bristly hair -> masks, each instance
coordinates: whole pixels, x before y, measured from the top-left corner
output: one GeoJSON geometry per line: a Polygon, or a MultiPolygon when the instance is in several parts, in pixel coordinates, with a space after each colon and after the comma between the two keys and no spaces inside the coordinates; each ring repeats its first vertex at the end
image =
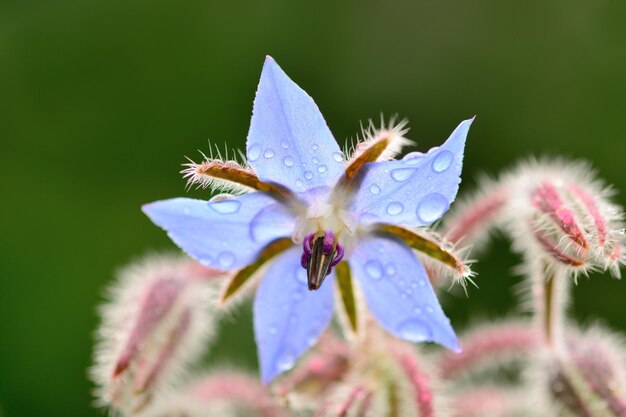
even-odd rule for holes
{"type": "Polygon", "coordinates": [[[183,178],[187,180],[187,190],[194,186],[198,188],[207,188],[216,193],[220,192],[238,195],[252,191],[254,189],[241,183],[212,175],[209,172],[211,168],[227,169],[232,171],[236,174],[238,172],[245,174],[253,174],[252,170],[248,165],[244,154],[238,150],[229,150],[225,144],[223,153],[217,145],[212,146],[209,143],[209,153],[208,157],[204,152],[199,151],[203,159],[201,163],[197,163],[189,157],[186,157],[189,162],[182,165],[186,167],[181,171],[183,178]]]}
{"type": "Polygon", "coordinates": [[[383,139],[387,139],[388,142],[384,150],[377,160],[382,161],[390,160],[396,157],[402,150],[404,146],[414,145],[414,142],[403,136],[410,130],[407,128],[408,120],[406,119],[396,122],[397,116],[392,116],[386,124],[381,113],[380,122],[380,127],[376,127],[371,118],[365,127],[361,122],[361,132],[356,141],[350,140],[350,145],[346,144],[344,151],[344,155],[349,155],[348,164],[360,156],[366,150],[378,142],[383,139]]]}

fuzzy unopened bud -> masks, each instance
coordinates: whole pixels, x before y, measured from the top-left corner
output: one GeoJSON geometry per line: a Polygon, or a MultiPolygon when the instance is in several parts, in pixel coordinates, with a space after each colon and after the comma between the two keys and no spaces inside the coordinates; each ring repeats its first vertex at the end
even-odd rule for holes
{"type": "Polygon", "coordinates": [[[212,301],[214,292],[212,282],[224,273],[208,269],[182,256],[164,257],[151,257],[128,267],[120,273],[119,280],[109,291],[110,301],[101,307],[102,323],[97,333],[98,341],[95,352],[95,364],[92,370],[92,377],[97,386],[96,394],[101,405],[107,405],[129,415],[137,414],[146,408],[157,393],[171,385],[180,374],[184,365],[198,357],[213,331],[212,301]]]}
{"type": "Polygon", "coordinates": [[[517,237],[516,244],[522,250],[544,258],[573,271],[586,271],[592,269],[610,270],[614,275],[619,276],[619,266],[624,263],[622,223],[622,210],[608,201],[612,194],[611,190],[594,179],[589,168],[581,164],[570,164],[556,161],[548,163],[540,162],[527,164],[514,171],[505,182],[512,191],[510,205],[507,209],[509,220],[517,237]]]}

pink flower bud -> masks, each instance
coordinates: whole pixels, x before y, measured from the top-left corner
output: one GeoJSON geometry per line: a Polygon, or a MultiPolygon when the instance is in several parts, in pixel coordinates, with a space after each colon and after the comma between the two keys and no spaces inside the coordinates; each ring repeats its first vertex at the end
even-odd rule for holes
{"type": "Polygon", "coordinates": [[[110,301],[101,308],[102,324],[97,334],[98,342],[95,353],[95,364],[92,370],[92,377],[97,386],[97,395],[100,405],[108,405],[128,414],[137,413],[149,404],[157,392],[172,385],[181,372],[184,365],[198,357],[213,331],[213,320],[211,308],[212,281],[224,273],[208,269],[184,257],[165,257],[152,257],[128,267],[120,273],[119,280],[110,290],[110,301]]]}
{"type": "Polygon", "coordinates": [[[504,182],[510,190],[511,199],[507,209],[507,220],[513,231],[518,248],[534,257],[541,256],[553,262],[555,266],[565,266],[568,270],[585,272],[590,269],[611,270],[615,275],[619,275],[619,266],[624,263],[622,223],[622,210],[609,201],[612,191],[594,178],[590,169],[582,164],[570,164],[559,161],[549,162],[536,162],[527,164],[514,171],[504,182]]]}

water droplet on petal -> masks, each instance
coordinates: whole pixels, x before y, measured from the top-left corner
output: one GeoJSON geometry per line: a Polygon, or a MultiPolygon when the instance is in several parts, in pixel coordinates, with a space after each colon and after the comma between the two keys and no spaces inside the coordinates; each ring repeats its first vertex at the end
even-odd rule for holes
{"type": "Polygon", "coordinates": [[[318,336],[316,332],[312,332],[307,336],[306,341],[306,342],[309,347],[314,345],[316,343],[317,339],[318,336]]]}
{"type": "Polygon", "coordinates": [[[397,202],[392,202],[387,205],[386,212],[390,215],[396,215],[400,214],[404,210],[404,206],[401,203],[397,202]]]}
{"type": "Polygon", "coordinates": [[[418,307],[415,307],[413,311],[414,311],[415,314],[420,315],[422,314],[422,309],[418,307]]]}
{"type": "Polygon", "coordinates": [[[233,214],[239,211],[241,205],[240,201],[231,199],[223,200],[216,202],[210,203],[209,206],[215,211],[221,214],[233,214]]]}
{"type": "Polygon", "coordinates": [[[210,198],[209,203],[219,202],[233,198],[233,195],[226,193],[220,193],[210,198]]]}
{"type": "Polygon", "coordinates": [[[264,153],[263,156],[267,159],[271,159],[274,155],[275,154],[273,149],[269,148],[267,148],[264,153]]]}
{"type": "Polygon", "coordinates": [[[281,142],[281,146],[283,149],[287,149],[289,148],[289,144],[286,142],[281,142]]]}
{"type": "Polygon", "coordinates": [[[365,263],[365,270],[366,272],[372,279],[377,280],[381,279],[383,275],[383,269],[381,263],[377,260],[370,260],[365,263]]]}
{"type": "Polygon", "coordinates": [[[280,372],[288,370],[292,368],[295,363],[295,356],[289,351],[285,349],[278,357],[276,361],[276,367],[280,372]]]}
{"type": "Polygon", "coordinates": [[[427,306],[426,309],[426,311],[430,314],[434,313],[434,309],[430,306],[427,306]]]}
{"type": "Polygon", "coordinates": [[[210,266],[212,262],[212,258],[208,256],[206,256],[199,259],[200,263],[206,266],[210,266]]]}
{"type": "Polygon", "coordinates": [[[276,326],[272,325],[273,326],[270,326],[269,330],[269,334],[272,335],[276,335],[278,332],[278,328],[276,326]]]}
{"type": "Polygon", "coordinates": [[[401,160],[405,161],[405,165],[407,165],[414,166],[422,163],[422,161],[423,153],[419,152],[412,152],[405,155],[401,160]]]}
{"type": "Polygon", "coordinates": [[[228,251],[224,251],[219,254],[218,258],[218,262],[220,266],[224,268],[228,268],[230,267],[235,263],[236,259],[235,255],[232,252],[228,251]]]}
{"type": "Polygon", "coordinates": [[[262,148],[260,144],[252,144],[248,149],[247,154],[247,158],[251,161],[255,161],[260,157],[262,148]]]}
{"type": "Polygon", "coordinates": [[[380,194],[381,190],[381,189],[378,185],[374,184],[369,187],[370,194],[376,195],[380,194]]]}
{"type": "Polygon", "coordinates": [[[412,342],[423,342],[431,339],[431,331],[428,325],[420,320],[414,319],[410,319],[401,323],[398,327],[397,331],[400,336],[405,339],[412,342]]]}
{"type": "Polygon", "coordinates": [[[327,171],[327,169],[326,165],[319,165],[317,169],[319,171],[317,172],[323,173],[327,171]]]}
{"type": "Polygon", "coordinates": [[[337,162],[343,162],[343,155],[339,152],[334,152],[333,155],[333,159],[337,162]]]}
{"type": "Polygon", "coordinates": [[[313,150],[315,151],[319,149],[319,146],[317,144],[313,144],[312,147],[313,150]]]}
{"type": "Polygon", "coordinates": [[[319,164],[319,159],[315,157],[312,158],[312,163],[315,165],[319,164]]]}
{"type": "Polygon", "coordinates": [[[305,269],[300,266],[297,266],[294,274],[294,278],[300,283],[303,284],[307,284],[308,282],[307,273],[305,269]]]}
{"type": "Polygon", "coordinates": [[[290,167],[294,166],[295,162],[293,158],[290,156],[285,156],[287,157],[283,158],[283,162],[285,166],[290,167]]]}
{"type": "Polygon", "coordinates": [[[190,209],[186,207],[184,208],[183,209],[183,214],[185,215],[189,215],[190,213],[190,209]]]}
{"type": "Polygon", "coordinates": [[[304,172],[304,176],[307,180],[311,180],[313,177],[313,173],[310,171],[306,171],[304,172]]]}
{"type": "Polygon", "coordinates": [[[421,287],[425,287],[426,286],[426,282],[425,278],[421,278],[419,282],[419,284],[421,287]]]}
{"type": "Polygon", "coordinates": [[[391,176],[395,181],[400,182],[405,181],[410,178],[413,173],[415,170],[411,168],[399,168],[391,171],[391,176]]]}
{"type": "Polygon", "coordinates": [[[386,274],[392,276],[396,274],[396,269],[395,265],[391,264],[388,264],[385,269],[386,274]]]}
{"type": "Polygon", "coordinates": [[[449,207],[449,204],[446,197],[438,193],[431,193],[422,198],[417,208],[417,216],[424,224],[429,224],[440,218],[449,207]]]}
{"type": "Polygon", "coordinates": [[[439,173],[443,172],[449,168],[453,162],[454,156],[450,151],[446,150],[442,150],[435,158],[432,164],[432,168],[435,172],[439,173]]]}
{"type": "Polygon", "coordinates": [[[303,187],[304,184],[302,180],[298,179],[297,179],[295,183],[298,188],[303,187]]]}

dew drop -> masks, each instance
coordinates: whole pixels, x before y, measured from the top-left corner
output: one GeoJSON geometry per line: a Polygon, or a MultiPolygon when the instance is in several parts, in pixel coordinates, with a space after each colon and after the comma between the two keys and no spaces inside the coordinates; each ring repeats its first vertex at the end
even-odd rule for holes
{"type": "Polygon", "coordinates": [[[212,197],[209,201],[209,203],[214,203],[230,199],[231,198],[233,198],[233,195],[225,193],[221,193],[212,197]]]}
{"type": "Polygon", "coordinates": [[[184,208],[183,209],[183,214],[185,215],[189,215],[190,213],[190,209],[186,207],[184,208]]]}
{"type": "Polygon", "coordinates": [[[420,164],[422,161],[423,153],[419,152],[412,152],[405,155],[401,160],[405,161],[405,165],[415,166],[416,165],[420,164]]]}
{"type": "Polygon", "coordinates": [[[261,149],[262,149],[260,144],[252,144],[248,149],[247,154],[247,158],[251,161],[255,161],[260,157],[261,153],[261,149]]]}
{"type": "Polygon", "coordinates": [[[319,171],[317,172],[323,173],[327,171],[327,169],[326,165],[319,165],[317,169],[319,171]]]}
{"type": "Polygon", "coordinates": [[[315,165],[319,164],[319,159],[315,157],[312,158],[312,163],[315,165]]]}
{"type": "Polygon", "coordinates": [[[240,208],[241,204],[238,200],[230,199],[222,200],[217,202],[209,203],[209,207],[215,211],[221,214],[233,214],[238,212],[240,208]]]}
{"type": "Polygon", "coordinates": [[[286,371],[292,368],[295,363],[295,358],[293,354],[292,355],[290,351],[283,351],[278,357],[276,362],[276,366],[279,371],[286,371]]]}
{"type": "Polygon", "coordinates": [[[417,208],[417,216],[424,224],[429,224],[440,218],[450,205],[444,195],[437,193],[431,193],[422,198],[417,208]]]}
{"type": "Polygon", "coordinates": [[[383,270],[382,266],[378,260],[370,260],[365,263],[365,270],[366,272],[372,279],[377,280],[381,279],[383,275],[383,270]]]}
{"type": "Polygon", "coordinates": [[[434,172],[440,173],[446,171],[452,164],[454,156],[451,152],[446,150],[442,150],[435,158],[432,164],[432,168],[434,172]]]}
{"type": "Polygon", "coordinates": [[[333,154],[333,158],[337,163],[343,162],[343,155],[339,152],[334,152],[333,154]]]}
{"type": "Polygon", "coordinates": [[[281,146],[283,149],[287,149],[289,148],[289,144],[286,142],[281,142],[281,146]]]}
{"type": "Polygon", "coordinates": [[[421,280],[420,278],[419,285],[419,286],[424,287],[426,286],[426,281],[423,277],[421,280]]]}
{"type": "Polygon", "coordinates": [[[298,179],[297,179],[295,183],[298,188],[303,187],[304,184],[302,180],[298,179]]]}
{"type": "Polygon", "coordinates": [[[434,309],[430,306],[427,306],[426,309],[426,311],[430,314],[434,313],[434,309]]]}
{"type": "Polygon", "coordinates": [[[398,168],[400,169],[395,169],[391,171],[391,176],[395,181],[400,182],[406,181],[406,180],[410,178],[414,171],[414,169],[410,168],[398,168]]]}
{"type": "Polygon", "coordinates": [[[304,176],[307,180],[311,180],[313,177],[313,173],[310,171],[306,171],[304,172],[304,176]]]}
{"type": "Polygon", "coordinates": [[[401,281],[400,279],[398,283],[400,286],[404,286],[406,283],[405,281],[401,279],[401,281]]]}
{"type": "Polygon", "coordinates": [[[391,264],[388,264],[385,269],[386,274],[390,276],[392,276],[396,274],[396,269],[395,265],[391,264]]]}
{"type": "Polygon", "coordinates": [[[313,150],[315,151],[319,149],[319,146],[317,144],[313,144],[312,147],[313,150]]]}
{"type": "Polygon", "coordinates": [[[307,273],[305,269],[300,266],[297,266],[294,274],[294,278],[300,283],[303,284],[307,284],[308,282],[307,273]]]}
{"type": "Polygon", "coordinates": [[[224,251],[219,254],[218,258],[218,262],[221,267],[228,268],[232,266],[235,263],[236,259],[235,255],[232,252],[228,251],[224,251]]]}
{"type": "Polygon", "coordinates": [[[276,326],[272,325],[269,329],[269,334],[275,336],[273,335],[277,335],[278,331],[278,328],[276,326]]]}
{"type": "Polygon", "coordinates": [[[314,345],[316,343],[317,339],[317,333],[315,332],[310,332],[306,339],[306,342],[309,347],[314,345]]]}
{"type": "Polygon", "coordinates": [[[288,167],[290,167],[294,166],[295,162],[293,158],[290,156],[286,156],[283,160],[283,164],[288,167]]]}
{"type": "Polygon", "coordinates": [[[369,187],[370,194],[376,195],[380,194],[381,190],[381,189],[378,185],[374,184],[369,187]]]}
{"type": "Polygon", "coordinates": [[[414,319],[410,319],[401,323],[398,327],[397,331],[400,336],[405,339],[409,341],[416,342],[423,342],[431,339],[431,331],[427,324],[420,320],[414,319]]]}
{"type": "Polygon", "coordinates": [[[267,159],[271,159],[274,155],[275,154],[273,149],[269,148],[267,148],[263,154],[263,156],[267,159]]]}
{"type": "Polygon", "coordinates": [[[422,309],[418,307],[415,307],[413,311],[414,311],[415,314],[420,315],[422,314],[422,309]]]}
{"type": "Polygon", "coordinates": [[[206,266],[210,266],[212,262],[212,258],[208,256],[206,256],[199,259],[200,263],[206,266]]]}
{"type": "Polygon", "coordinates": [[[400,214],[404,210],[404,206],[401,203],[397,202],[392,202],[387,205],[386,212],[390,215],[396,215],[400,214]]]}

